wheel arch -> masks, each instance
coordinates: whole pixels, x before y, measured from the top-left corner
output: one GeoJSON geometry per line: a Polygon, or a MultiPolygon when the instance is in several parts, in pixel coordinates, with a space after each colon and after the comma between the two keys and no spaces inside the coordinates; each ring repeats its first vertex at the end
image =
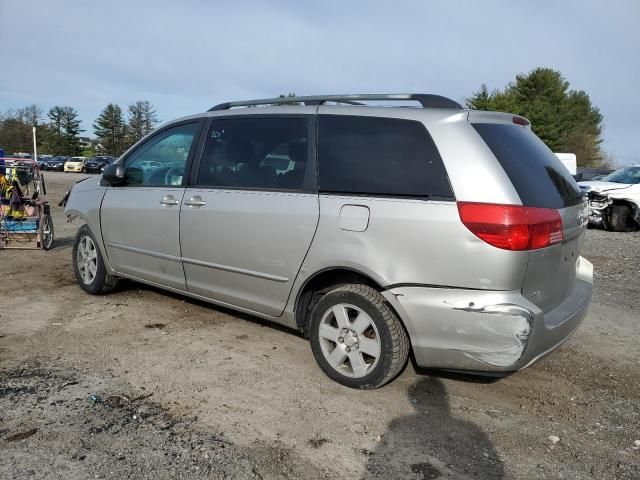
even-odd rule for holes
{"type": "MultiPolygon", "coordinates": [[[[358,283],[370,286],[380,292],[384,292],[385,288],[382,283],[360,269],[352,267],[340,266],[327,267],[317,271],[307,278],[297,292],[293,311],[296,327],[302,331],[308,339],[308,326],[312,309],[315,304],[322,294],[341,285],[352,283],[358,283]]],[[[407,330],[403,319],[393,306],[387,302],[389,306],[397,315],[406,332],[407,330]]]]}
{"type": "Polygon", "coordinates": [[[114,275],[117,273],[112,266],[105,247],[102,236],[99,219],[95,219],[90,216],[85,214],[84,212],[74,208],[65,208],[65,215],[71,220],[76,219],[80,221],[81,223],[75,233],[74,238],[77,234],[81,226],[86,225],[93,235],[96,241],[97,246],[99,249],[106,269],[109,274],[114,275]]]}

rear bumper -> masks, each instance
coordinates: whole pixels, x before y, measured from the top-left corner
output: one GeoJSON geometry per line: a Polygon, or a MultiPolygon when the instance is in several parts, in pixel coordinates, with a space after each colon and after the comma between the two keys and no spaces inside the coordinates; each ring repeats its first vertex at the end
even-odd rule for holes
{"type": "Polygon", "coordinates": [[[551,310],[544,312],[524,297],[520,291],[491,291],[422,287],[400,287],[385,291],[384,295],[401,317],[409,334],[417,364],[422,367],[489,372],[511,372],[525,368],[546,355],[565,342],[578,327],[586,315],[592,292],[593,270],[591,263],[581,257],[577,263],[577,276],[573,289],[563,302],[551,310]]]}

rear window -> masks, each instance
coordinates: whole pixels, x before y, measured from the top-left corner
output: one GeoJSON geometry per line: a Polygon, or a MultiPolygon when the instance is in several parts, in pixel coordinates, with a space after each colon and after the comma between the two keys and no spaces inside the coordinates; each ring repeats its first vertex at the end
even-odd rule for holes
{"type": "Polygon", "coordinates": [[[473,126],[494,154],[509,178],[520,197],[523,205],[527,206],[558,209],[575,205],[582,203],[582,196],[578,186],[569,172],[551,150],[534,134],[529,129],[513,125],[485,123],[478,123],[473,126]]]}
{"type": "Polygon", "coordinates": [[[453,195],[446,172],[436,146],[422,123],[410,120],[359,116],[321,115],[319,119],[318,151],[319,165],[319,188],[323,192],[453,199],[453,195]]]}

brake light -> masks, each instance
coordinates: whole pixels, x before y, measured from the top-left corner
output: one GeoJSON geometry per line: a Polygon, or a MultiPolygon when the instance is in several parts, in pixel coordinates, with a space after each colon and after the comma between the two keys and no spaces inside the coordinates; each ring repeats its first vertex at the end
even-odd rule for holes
{"type": "Polygon", "coordinates": [[[517,116],[513,116],[512,119],[513,123],[518,125],[527,126],[528,126],[530,122],[525,118],[517,116]]]}
{"type": "Polygon", "coordinates": [[[517,251],[537,249],[563,242],[563,226],[559,211],[555,209],[511,205],[465,202],[458,202],[457,204],[461,220],[468,229],[478,237],[487,243],[498,248],[517,251]]]}

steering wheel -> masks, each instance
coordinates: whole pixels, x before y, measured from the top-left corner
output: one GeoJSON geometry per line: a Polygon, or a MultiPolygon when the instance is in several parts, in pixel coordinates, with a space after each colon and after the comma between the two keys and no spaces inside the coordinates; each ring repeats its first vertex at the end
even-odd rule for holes
{"type": "Polygon", "coordinates": [[[173,176],[182,176],[184,172],[184,167],[182,166],[174,166],[169,168],[166,172],[164,177],[164,181],[165,185],[172,185],[174,184],[170,181],[173,176]]]}

